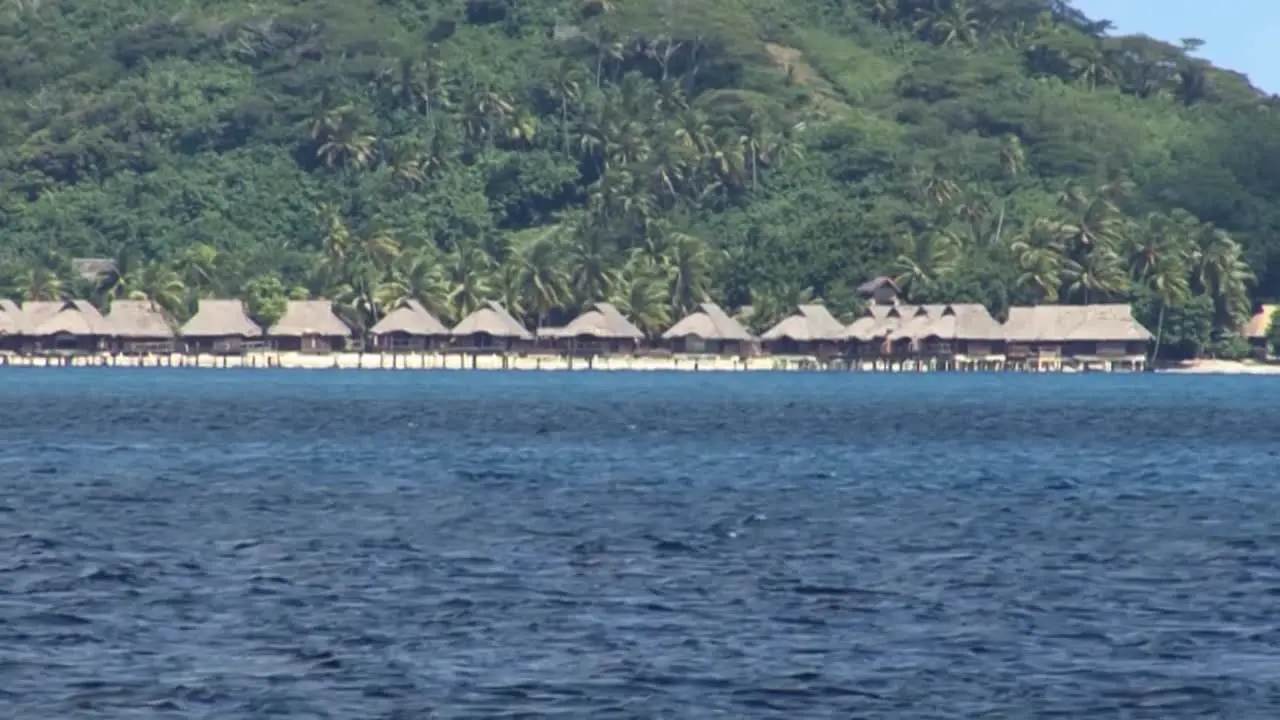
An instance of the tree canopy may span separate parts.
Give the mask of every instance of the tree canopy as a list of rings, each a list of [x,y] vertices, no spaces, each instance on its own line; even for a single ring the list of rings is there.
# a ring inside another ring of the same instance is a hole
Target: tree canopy
[[[982,301],[998,315],[1018,303],[1132,301],[1152,329],[1171,327],[1169,347],[1198,352],[1208,339],[1185,345],[1176,327],[1204,327],[1226,336],[1249,314],[1252,299],[1280,295],[1280,103],[1251,87],[1246,78],[1196,58],[1193,38],[1173,45],[1142,36],[1110,37],[1106,21],[1085,17],[1063,0],[543,0],[318,0],[62,1],[14,0],[0,13],[0,293],[17,298],[149,296],[183,318],[200,297],[243,296],[260,315],[277,314],[285,297],[331,297],[364,328],[400,299],[412,297],[449,320],[495,298],[531,324],[560,322],[586,304],[608,298],[653,332],[708,296],[733,308],[750,305],[755,326],[770,324],[801,300],[819,298],[840,315],[854,310],[856,284],[880,273],[897,277],[913,301]],[[70,261],[88,257],[112,258],[118,271],[100,281],[85,280]]]

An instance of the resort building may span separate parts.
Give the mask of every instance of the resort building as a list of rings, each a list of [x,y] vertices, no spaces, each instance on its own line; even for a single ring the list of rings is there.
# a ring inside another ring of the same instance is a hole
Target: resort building
[[[613,305],[606,302],[597,302],[564,327],[549,327],[538,330],[538,340],[554,350],[574,355],[635,354],[645,335]]]
[[[1250,319],[1241,333],[1250,343],[1254,356],[1259,359],[1267,359],[1271,354],[1271,349],[1268,340],[1268,334],[1273,320],[1280,309],[1280,305],[1266,304],[1259,306],[1258,310]]]
[[[58,354],[77,353],[94,353],[103,351],[112,334],[109,325],[94,305],[84,300],[66,300],[62,301],[34,301],[26,303],[22,308],[21,348],[24,352],[33,353],[45,352]]]
[[[662,338],[672,351],[677,353],[704,354],[745,357],[754,354],[756,340],[740,323],[729,316],[714,302],[702,302],[698,309],[681,320],[663,334]]]
[[[490,301],[462,319],[450,332],[453,339],[452,351],[474,354],[512,352],[526,352],[533,348],[534,336],[499,303]]]
[[[1084,369],[1103,368],[1139,369],[1145,366],[1148,347],[1153,338],[1150,332],[1133,318],[1131,307],[1125,304],[1080,305],[1047,305],[1011,308],[1008,319],[1002,328],[1006,346],[1005,352],[1009,363],[1015,367],[1037,370],[1058,370],[1065,365]]]
[[[375,350],[383,352],[424,352],[446,348],[450,338],[450,331],[442,324],[440,320],[415,299],[404,299],[399,302],[394,309],[373,326],[370,332]]]
[[[352,329],[334,312],[332,302],[325,299],[312,300],[289,300],[283,315],[267,332],[267,340],[276,350],[309,353],[326,353],[346,351],[351,343]]]
[[[796,312],[780,321],[761,336],[761,343],[766,352],[777,355],[805,355],[820,358],[829,358],[838,355],[844,338],[845,328],[822,304],[804,304],[797,307]]]
[[[18,304],[8,299],[0,298],[0,352],[14,352],[20,349],[21,343],[22,311]]]
[[[248,315],[244,304],[241,300],[221,299],[201,299],[198,303],[197,312],[180,330],[179,334],[185,345],[187,352],[195,354],[235,355],[242,354],[250,350],[263,348],[262,330]]]
[[[149,300],[129,300],[117,299],[112,301],[106,319],[111,337],[111,349],[115,352],[128,355],[167,354],[174,352],[175,333],[172,325],[161,309]]]

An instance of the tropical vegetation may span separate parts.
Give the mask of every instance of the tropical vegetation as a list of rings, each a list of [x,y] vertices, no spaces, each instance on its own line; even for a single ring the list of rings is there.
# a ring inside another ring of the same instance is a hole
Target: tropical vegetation
[[[17,299],[151,297],[181,319],[201,297],[243,296],[261,319],[278,315],[287,297],[330,297],[364,329],[400,300],[414,297],[449,321],[494,298],[532,325],[557,324],[595,300],[611,300],[653,333],[707,297],[749,313],[758,330],[805,300],[821,300],[841,316],[857,310],[856,284],[879,274],[892,275],[914,301],[977,301],[1000,315],[1017,303],[1132,302],[1168,354],[1194,354],[1228,347],[1255,300],[1280,293],[1280,103],[1251,87],[1246,78],[1196,58],[1199,42],[1111,36],[1107,22],[1086,17],[1062,0],[573,0],[258,0],[49,2],[14,0],[0,13],[0,292]],[[76,272],[74,258],[110,258],[116,269],[99,278]]]

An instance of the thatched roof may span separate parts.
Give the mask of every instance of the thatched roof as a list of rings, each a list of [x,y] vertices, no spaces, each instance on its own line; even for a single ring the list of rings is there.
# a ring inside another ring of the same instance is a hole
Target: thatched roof
[[[936,338],[942,340],[999,340],[1004,338],[1004,329],[990,314],[986,307],[980,304],[958,303],[945,306],[940,315],[928,323],[918,334],[919,339]]]
[[[416,299],[404,299],[394,309],[373,326],[370,332],[374,335],[386,335],[396,333],[422,337],[446,336],[450,334],[448,329]]]
[[[872,306],[873,317],[877,320],[873,323],[868,323],[864,321],[855,328],[851,325],[851,329],[859,333],[856,337],[846,330],[845,336],[864,341],[883,339],[898,332],[906,323],[911,322],[919,310],[918,306],[902,304],[888,307],[882,306]]]
[[[456,337],[484,334],[497,338],[511,338],[525,340],[533,340],[532,334],[499,303],[490,301],[461,320],[450,333]]]
[[[173,327],[163,311],[150,300],[127,300],[117,299],[112,301],[106,319],[111,331],[110,336],[128,339],[172,339],[175,335]]]
[[[35,301],[27,303],[23,306],[22,334],[31,337],[47,337],[62,334],[85,336],[108,336],[112,334],[109,324],[92,304],[84,300],[69,300],[65,301]]]
[[[1273,318],[1276,312],[1280,311],[1280,305],[1262,305],[1259,311],[1254,314],[1242,330],[1242,335],[1247,338],[1252,339],[1261,339],[1267,336]]]
[[[870,341],[873,337],[873,332],[882,320],[887,316],[891,309],[888,305],[869,305],[863,310],[862,314],[846,327],[843,335],[844,339],[852,339],[860,341]]]
[[[643,333],[612,304],[603,302],[593,304],[592,308],[584,312],[564,327],[540,329],[539,335],[543,337],[557,338],[590,337],[613,340],[623,339],[640,340],[644,337]]]
[[[310,336],[333,337],[347,337],[351,335],[351,328],[339,317],[334,313],[331,301],[324,299],[316,300],[288,300],[285,312],[266,334],[273,337],[303,337]]]
[[[1008,320],[1003,327],[1004,338],[1011,342],[1146,342],[1152,339],[1151,333],[1134,319],[1130,305],[1123,304],[1099,304],[1082,306],[1050,305],[1011,308]]]
[[[899,314],[900,320],[890,326],[887,322],[882,335],[890,335],[895,339],[919,340],[925,337],[929,327],[937,320],[941,318],[947,306],[943,305],[920,305],[916,306],[905,306]]]
[[[730,317],[715,303],[706,302],[699,304],[699,309],[688,315],[666,331],[662,336],[665,339],[696,337],[706,340],[731,341],[749,341],[754,338],[739,322]]]
[[[246,338],[261,337],[262,329],[250,319],[242,301],[229,299],[200,299],[196,313],[181,329],[179,334],[185,337],[237,337]]]
[[[21,308],[12,300],[0,298],[0,335],[15,335],[19,333],[21,329],[23,320]]]
[[[761,339],[767,341],[787,338],[799,342],[806,342],[843,339],[845,328],[823,305],[814,304],[799,305],[796,312],[781,321],[762,335]]]

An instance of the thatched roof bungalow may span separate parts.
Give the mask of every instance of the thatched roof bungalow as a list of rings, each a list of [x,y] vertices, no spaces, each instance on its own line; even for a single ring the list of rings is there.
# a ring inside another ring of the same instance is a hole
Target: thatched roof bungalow
[[[11,300],[0,297],[0,351],[14,351],[20,348],[20,335],[22,324],[22,311],[19,305]]]
[[[700,353],[746,356],[754,351],[755,338],[739,322],[728,315],[714,302],[702,302],[698,308],[662,334],[662,338],[675,353]]]
[[[113,341],[113,350],[127,354],[144,353],[173,353],[175,335],[173,325],[162,309],[149,300],[133,300],[117,299],[112,302],[105,318]]]
[[[60,301],[34,301],[24,304],[21,313],[21,326],[22,346],[24,350],[35,352],[98,352],[104,349],[106,341],[112,334],[110,325],[93,304],[83,300],[64,300]]]
[[[1004,329],[992,316],[984,305],[975,303],[944,304],[935,316],[932,306],[925,306],[927,321],[913,320],[909,329],[917,354],[921,356],[985,360],[998,358],[1003,352]]]
[[[394,309],[373,326],[371,333],[375,348],[386,352],[407,351],[421,352],[441,347],[448,343],[450,332],[440,320],[415,299],[408,298],[400,301]]]
[[[244,301],[231,299],[201,299],[198,303],[197,313],[181,327],[179,334],[186,345],[188,352],[219,354],[241,354],[260,341],[264,331],[248,316]]]
[[[547,340],[552,347],[573,353],[589,354],[635,352],[645,335],[611,303],[598,302],[563,327],[549,327],[538,330],[538,340]]]
[[[804,355],[823,356],[835,354],[845,334],[845,327],[821,304],[803,304],[798,306],[796,312],[780,321],[761,336],[762,344],[768,352],[781,355]]]
[[[453,338],[453,350],[460,352],[503,352],[528,349],[533,345],[534,336],[499,303],[490,301],[462,319],[450,333]]]
[[[353,334],[350,326],[335,313],[331,301],[324,299],[310,300],[289,300],[284,313],[277,322],[268,329],[267,338],[277,350],[313,353],[325,353],[346,350]]]
[[[1265,360],[1270,354],[1270,348],[1268,340],[1268,336],[1272,323],[1280,309],[1280,305],[1263,303],[1242,329],[1242,336],[1248,340],[1253,349],[1255,356]]]
[[[1079,306],[1063,305],[1047,305],[1011,308],[1008,319],[1002,329],[1008,357],[1012,360],[1027,360],[1035,362],[1054,361],[1060,358],[1070,358],[1085,362],[1120,360],[1140,363],[1144,358],[1153,335],[1133,317],[1131,307],[1126,304],[1096,304]]]

